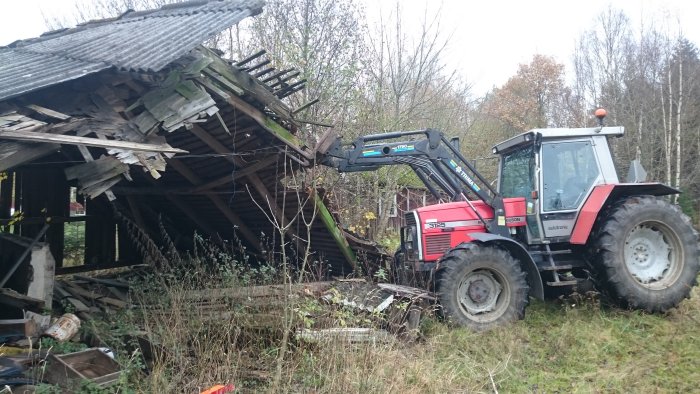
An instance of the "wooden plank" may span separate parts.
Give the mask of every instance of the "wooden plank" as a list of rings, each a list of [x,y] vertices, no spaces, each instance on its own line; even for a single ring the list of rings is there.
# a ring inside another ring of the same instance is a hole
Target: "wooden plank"
[[[153,144],[124,141],[110,140],[102,140],[95,138],[43,133],[7,131],[3,130],[0,133],[0,139],[4,139],[35,142],[44,142],[77,145],[130,150],[149,152],[176,153],[188,153],[187,151],[173,147],[167,144]]]
[[[43,107],[33,104],[25,106],[28,108],[40,114],[53,118],[61,120],[66,120],[71,118],[71,116]]]
[[[243,287],[221,288],[188,291],[182,295],[184,300],[194,301],[199,300],[214,300],[224,298],[237,299],[241,298],[246,299],[250,298],[283,297],[292,294],[313,296],[317,296],[329,289],[336,282],[330,281],[312,282],[287,285],[267,285]]]
[[[295,333],[295,338],[309,343],[333,342],[338,341],[353,343],[363,343],[367,342],[376,343],[388,343],[393,341],[395,337],[385,330],[369,328],[338,327],[332,328],[314,330],[302,328]]]
[[[91,198],[95,198],[103,193],[111,193],[113,196],[113,192],[109,189],[121,181],[121,177],[113,177],[86,187],[80,189],[81,193],[86,194]]]
[[[61,146],[57,144],[43,144],[17,143],[18,147],[16,152],[1,158],[0,163],[0,171],[4,171],[32,161],[60,150]]]
[[[129,289],[129,284],[121,281],[108,279],[98,278],[89,277],[80,275],[74,275],[74,278],[77,279],[107,286],[114,287]]]
[[[84,158],[86,162],[92,162],[95,160],[94,159],[86,146],[80,145],[78,145],[78,149]],[[111,190],[107,190],[106,189],[105,194],[110,202],[116,200],[116,196],[114,194]],[[95,197],[90,197],[93,198]]]
[[[0,339],[3,339],[15,337],[27,338],[29,337],[36,338],[39,333],[38,328],[35,321],[30,319],[4,319],[0,321]]]
[[[67,180],[77,179],[83,187],[89,186],[102,181],[106,179],[118,176],[128,171],[128,165],[123,163],[113,156],[104,156],[96,160],[91,161],[71,167],[66,168],[64,171]]]
[[[45,303],[44,300],[37,299],[21,294],[14,290],[7,288],[2,288],[0,291],[0,304],[6,305],[20,309],[30,310],[34,312],[40,313],[44,307]]]
[[[128,295],[124,292],[120,290],[113,287],[107,287],[108,291],[118,299],[122,301],[126,302],[130,301]]]
[[[68,286],[67,290],[75,295],[76,294],[88,299],[105,304],[111,305],[121,309],[127,308],[129,304],[123,301],[104,296],[100,294],[84,289],[70,282],[64,282],[64,284]]]

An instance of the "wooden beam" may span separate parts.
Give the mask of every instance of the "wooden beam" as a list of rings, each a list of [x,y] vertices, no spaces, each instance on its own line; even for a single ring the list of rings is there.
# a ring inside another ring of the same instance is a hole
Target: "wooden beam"
[[[245,239],[257,250],[259,250],[260,240],[245,224],[241,219],[221,198],[221,197],[213,193],[204,193],[234,226],[236,226]],[[192,184],[198,186],[204,182],[188,167],[183,163],[181,161],[166,159],[167,163],[174,169],[184,177]]]
[[[77,145],[78,149],[86,162],[93,162],[94,160],[93,156],[92,155],[89,151],[86,146],[81,145]],[[116,200],[116,197],[112,191],[108,189],[108,190],[105,191],[105,194],[110,202]]]
[[[280,227],[284,227],[294,221],[289,219],[285,216],[284,209],[277,204],[275,196],[274,198],[260,178],[254,173],[249,173],[246,177],[254,187],[256,191],[262,198],[266,200]],[[226,155],[225,158],[237,166],[243,165],[241,158],[229,154],[233,153],[218,140],[205,130],[195,124],[190,131],[204,142],[217,153]],[[290,226],[288,230],[291,240],[296,241],[297,235],[296,231]]]
[[[30,104],[25,107],[45,116],[61,120],[66,120],[70,118],[70,116],[50,109],[33,104]]]
[[[74,136],[45,133],[9,131],[2,130],[0,133],[0,139],[4,139],[34,142],[43,142],[107,148],[111,148],[149,152],[176,153],[189,153],[186,151],[178,148],[174,148],[167,144],[158,144],[140,143],[127,141],[109,140],[103,140],[95,138]]]
[[[226,101],[235,108],[251,118],[265,130],[292,148],[293,150],[309,160],[313,159],[313,153],[309,151],[307,147],[304,143],[288,130],[256,108],[239,97],[233,94],[229,94],[222,92],[219,88],[212,89],[211,84],[203,81],[199,81],[201,85],[205,87]]]
[[[185,202],[179,197],[172,195],[165,194],[165,197],[170,201],[194,223],[207,233],[207,234],[213,238],[218,236],[217,232],[206,222],[204,221],[193,212],[197,212],[192,208]],[[151,177],[149,176],[142,177],[155,186],[159,186],[159,182]]]
[[[248,175],[268,166],[274,163],[279,159],[275,156],[271,156],[241,169],[235,171],[233,175],[228,175],[205,183],[193,189],[192,192],[197,193],[232,183],[238,179]]]
[[[56,144],[35,144],[17,143],[17,145],[21,147],[14,153],[9,154],[7,157],[3,157],[0,161],[0,171],[3,171],[37,159],[60,150],[60,145]]]
[[[136,223],[142,230],[146,231],[147,229],[146,225],[136,200],[133,196],[127,194],[126,198],[132,214]]]
[[[334,239],[336,244],[347,261],[354,270],[358,270],[357,259],[346,238],[337,223],[321,198],[314,192],[312,196],[318,211],[318,215],[325,227]]]

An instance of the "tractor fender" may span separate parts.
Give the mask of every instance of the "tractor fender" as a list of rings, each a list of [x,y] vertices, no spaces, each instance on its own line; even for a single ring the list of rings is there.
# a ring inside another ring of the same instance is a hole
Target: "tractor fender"
[[[544,301],[544,293],[542,279],[536,265],[528,251],[519,243],[512,239],[498,235],[489,233],[469,233],[468,235],[475,242],[488,245],[495,245],[506,250],[515,258],[520,261],[521,267],[526,274],[527,281],[530,288],[529,295],[534,298]],[[462,243],[454,248],[468,248],[470,243]]]
[[[595,186],[583,206],[579,214],[573,229],[570,239],[571,244],[585,245],[587,241],[600,212],[615,202],[623,198],[635,195],[646,195],[661,196],[681,193],[679,190],[660,183],[625,183],[621,184],[608,184]]]

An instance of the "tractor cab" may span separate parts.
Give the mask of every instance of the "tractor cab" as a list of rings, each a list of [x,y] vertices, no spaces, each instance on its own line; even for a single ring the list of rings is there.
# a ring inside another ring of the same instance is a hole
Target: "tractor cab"
[[[563,128],[535,129],[516,136],[493,147],[493,153],[500,155],[498,190],[503,197],[526,197],[527,226],[522,235],[526,244],[568,242],[570,238],[579,212],[595,186],[603,184],[617,184],[618,180],[607,141],[608,136],[622,136],[624,131],[623,127],[596,127],[592,128]]]

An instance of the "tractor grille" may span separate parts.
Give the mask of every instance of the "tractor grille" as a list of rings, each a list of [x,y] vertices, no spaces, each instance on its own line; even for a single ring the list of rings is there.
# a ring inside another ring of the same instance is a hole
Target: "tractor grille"
[[[451,234],[447,233],[449,234],[444,234],[428,236],[426,238],[426,254],[430,255],[435,254],[442,254],[451,248]]]

